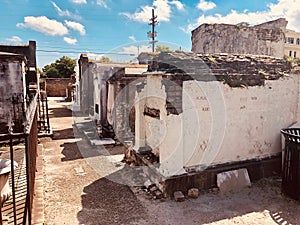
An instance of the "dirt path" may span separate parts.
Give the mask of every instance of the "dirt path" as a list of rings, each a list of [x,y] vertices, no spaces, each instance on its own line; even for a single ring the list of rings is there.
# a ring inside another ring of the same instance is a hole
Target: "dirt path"
[[[283,225],[300,225],[300,202],[292,200],[282,195],[280,190],[281,182],[277,179],[264,179],[250,187],[235,193],[221,194],[217,192],[213,193],[205,192],[201,193],[198,199],[188,199],[183,202],[176,202],[169,200],[162,202],[147,199],[141,190],[136,189],[136,194],[138,198],[147,209],[148,213],[155,216],[159,224],[168,225],[198,225],[202,224],[223,225],[233,224],[248,225],[274,225],[278,224]]]
[[[119,224],[130,225],[152,225],[156,224],[167,225],[230,224],[261,224],[265,225],[280,224],[300,224],[300,203],[281,195],[280,186],[280,180],[274,179],[263,180],[240,192],[223,195],[219,193],[202,193],[198,199],[189,199],[180,203],[169,199],[161,200],[154,200],[140,188],[122,185],[119,181],[123,173],[127,173],[126,167],[122,167],[118,162],[113,166],[107,162],[107,158],[119,159],[122,150],[117,147],[109,149],[110,155],[106,155],[103,149],[90,147],[84,139],[79,138],[77,130],[72,128],[72,115],[67,103],[56,101],[50,101],[51,125],[54,131],[54,139],[43,139],[45,166],[44,178],[45,188],[45,217],[47,225],[59,225],[63,224],[74,225],[78,224],[93,225]],[[123,168],[115,171],[118,167]]]
[[[78,144],[85,146],[87,155],[91,147],[83,140],[75,139],[72,124],[72,113],[67,107],[67,103],[56,101],[50,101],[50,112],[51,116],[50,120],[54,135],[53,139],[43,139],[45,167],[44,177],[45,187],[45,220],[48,225],[57,225],[66,224],[70,225],[81,224],[138,224],[145,221],[145,210],[128,187],[113,182],[103,177],[89,166],[86,161],[82,156],[78,148]],[[91,155],[91,157],[97,157],[97,155]]]

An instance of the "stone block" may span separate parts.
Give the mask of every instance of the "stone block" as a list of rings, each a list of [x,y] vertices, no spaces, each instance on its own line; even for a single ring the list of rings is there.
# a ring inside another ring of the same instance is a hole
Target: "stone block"
[[[156,200],[157,199],[161,199],[165,196],[163,194],[160,190],[156,190],[153,194]]]
[[[150,193],[154,194],[158,189],[156,185],[152,185],[148,187],[150,188],[149,189]]]
[[[188,196],[191,198],[195,198],[195,199],[199,197],[199,189],[197,188],[192,188],[188,190]]]
[[[224,193],[230,191],[237,191],[243,189],[243,188],[251,186],[251,184],[247,169],[244,168],[242,169],[235,170],[224,172],[217,174],[217,186],[218,186],[221,193]]]
[[[175,193],[174,191],[174,200],[178,202],[181,202],[185,200],[185,198],[184,194],[180,191],[176,191]]]

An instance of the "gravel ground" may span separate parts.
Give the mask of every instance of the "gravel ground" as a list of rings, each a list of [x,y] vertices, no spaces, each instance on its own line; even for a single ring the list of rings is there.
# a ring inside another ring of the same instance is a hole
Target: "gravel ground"
[[[114,170],[107,169],[112,165],[107,164],[107,156],[102,154],[103,151],[89,146],[85,139],[78,138],[76,129],[72,128],[72,113],[67,107],[69,103],[51,100],[49,105],[51,116],[50,120],[54,133],[54,139],[46,138],[42,139],[45,167],[44,175],[45,205],[45,224],[52,225],[67,224],[71,225],[80,224],[91,225],[122,224],[134,224],[138,225],[149,224],[182,224],[186,225],[201,224],[300,224],[300,203],[281,195],[280,188],[280,179],[265,179],[239,192],[225,194],[205,192],[201,193],[198,199],[187,199],[183,202],[176,202],[170,199],[155,200],[147,193],[138,187],[129,187],[117,181],[124,165],[119,162],[115,164]],[[106,148],[116,159],[120,159],[122,148],[118,147]]]

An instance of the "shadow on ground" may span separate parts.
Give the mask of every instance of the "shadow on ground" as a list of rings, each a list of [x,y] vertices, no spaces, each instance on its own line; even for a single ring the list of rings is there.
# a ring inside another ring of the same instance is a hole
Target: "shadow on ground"
[[[66,128],[68,129],[57,130],[53,131],[53,140],[66,139],[73,139],[74,137],[74,133],[73,128]]]
[[[65,156],[60,160],[63,161],[70,161],[84,158],[78,150],[77,143],[75,142],[71,142],[73,143],[65,143],[59,146],[63,147],[62,154]]]
[[[123,224],[141,224],[140,221],[146,221],[147,215],[146,209],[143,207],[134,194],[128,187],[114,182],[106,178],[102,178],[97,180],[84,188],[82,197],[82,209],[77,215],[80,224],[93,225],[102,224],[100,225]]]
[[[72,115],[72,111],[70,109],[66,108],[49,108],[49,117],[52,118],[67,117],[71,117]]]
[[[122,170],[112,174],[105,178],[100,179],[85,187],[82,197],[82,205],[83,209],[78,213],[78,219],[80,223],[89,224],[155,224],[167,225],[168,224],[176,225],[187,224],[191,225],[206,224],[268,224],[272,223],[272,219],[276,223],[281,225],[290,224],[299,224],[300,220],[299,211],[299,202],[294,201],[280,194],[280,182],[267,183],[263,181],[258,184],[255,184],[253,188],[246,189],[236,193],[230,193],[223,195],[216,193],[202,193],[198,199],[188,199],[184,202],[178,202],[168,199],[164,201],[152,200],[146,197],[146,193],[139,191],[135,194],[126,186],[114,182],[111,180],[121,180],[124,173],[128,173],[128,169],[124,168]],[[261,216],[264,215],[265,219]]]

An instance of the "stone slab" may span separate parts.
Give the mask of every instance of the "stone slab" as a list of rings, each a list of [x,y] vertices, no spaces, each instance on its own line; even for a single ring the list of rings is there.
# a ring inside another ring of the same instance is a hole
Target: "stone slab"
[[[174,200],[178,202],[180,202],[185,201],[185,197],[183,193],[181,191],[177,191],[175,192],[174,193]]]
[[[115,141],[113,139],[109,138],[104,138],[102,139],[90,139],[90,143],[93,145],[110,145],[115,144]]]
[[[217,175],[217,186],[218,186],[221,193],[223,193],[231,191],[237,191],[242,189],[246,187],[250,187],[251,185],[251,183],[247,169],[243,168],[241,169],[235,170],[219,173]]]
[[[188,190],[188,196],[191,198],[195,198],[195,199],[199,197],[199,189],[197,188],[192,188]]]

